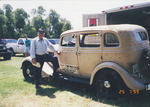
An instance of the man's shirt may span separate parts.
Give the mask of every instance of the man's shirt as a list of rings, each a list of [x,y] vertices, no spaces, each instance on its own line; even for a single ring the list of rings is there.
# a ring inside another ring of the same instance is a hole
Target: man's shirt
[[[48,48],[54,52],[56,52],[55,48],[53,46],[48,40],[47,38],[43,37],[42,41],[41,39],[38,38],[40,37],[37,37],[33,39],[31,43],[31,50],[30,54],[31,52],[31,57],[34,58],[36,58],[36,55],[43,55],[47,53],[47,48]]]
[[[25,45],[26,47],[30,47],[31,42],[29,41],[31,40],[27,39],[25,41]]]

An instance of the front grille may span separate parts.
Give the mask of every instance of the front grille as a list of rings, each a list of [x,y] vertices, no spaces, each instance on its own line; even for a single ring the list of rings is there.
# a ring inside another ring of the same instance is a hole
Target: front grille
[[[4,46],[0,46],[0,52],[7,52],[6,48],[5,50],[4,48],[3,50]]]
[[[3,46],[0,46],[0,50],[3,49]]]
[[[7,52],[7,50],[0,50],[0,54],[2,52]]]

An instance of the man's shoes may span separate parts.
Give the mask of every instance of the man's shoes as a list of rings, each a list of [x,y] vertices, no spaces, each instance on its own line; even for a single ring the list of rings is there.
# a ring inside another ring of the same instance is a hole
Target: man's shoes
[[[56,72],[54,72],[53,75],[55,77],[59,77],[59,74]]]
[[[37,89],[41,87],[39,85],[35,85],[35,89]]]

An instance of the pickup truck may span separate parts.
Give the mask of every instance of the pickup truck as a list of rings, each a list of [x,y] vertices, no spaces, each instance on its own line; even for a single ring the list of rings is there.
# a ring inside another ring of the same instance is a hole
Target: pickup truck
[[[57,70],[57,76],[53,75],[53,68],[51,62],[45,62],[43,67],[42,72],[45,72],[48,76],[56,78],[61,79],[79,82],[86,83],[94,86],[93,91],[96,92],[98,96],[102,96],[108,98],[115,98],[119,96],[129,92],[133,90],[139,91],[140,90],[150,90],[150,73],[149,69],[150,61],[150,53],[149,48],[150,50],[148,34],[146,29],[138,25],[126,24],[120,25],[109,25],[101,26],[87,27],[77,30],[71,30],[63,32],[60,36],[60,40],[59,45],[57,51],[61,51],[61,54],[57,56],[59,64],[59,68]],[[26,57],[22,63],[23,75],[26,80],[30,80],[33,79],[33,71],[31,57]]]
[[[25,48],[25,38],[19,38],[17,42],[18,43],[8,44],[7,43],[7,48],[9,48],[9,52],[10,51],[12,56],[16,56],[14,55],[18,53],[24,54]],[[32,40],[32,38],[27,38],[30,40]]]

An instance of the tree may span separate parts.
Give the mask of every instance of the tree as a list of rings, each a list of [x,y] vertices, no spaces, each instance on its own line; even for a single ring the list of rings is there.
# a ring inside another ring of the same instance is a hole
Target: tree
[[[54,38],[59,38],[60,34],[64,31],[71,29],[71,25],[70,22],[65,19],[60,18],[60,16],[55,10],[51,9],[50,11],[49,18],[50,26],[49,27],[50,31],[49,31],[53,39]]]
[[[70,22],[70,21],[65,20],[67,19],[62,19],[60,20],[64,23],[62,28],[62,32],[64,32],[64,31],[72,29]]]
[[[46,12],[46,10],[42,7],[44,6],[39,6],[37,10],[38,15],[41,16],[45,16],[44,12]]]
[[[5,38],[5,33],[4,33],[6,26],[7,25],[5,25],[7,20],[4,15],[4,13],[0,8],[0,36],[1,40],[3,38]]]
[[[14,28],[15,30],[15,21],[13,15],[12,9],[13,9],[9,4],[5,4],[4,6],[5,12],[5,16],[7,17],[6,28],[6,32],[7,32],[5,37],[8,38],[17,38],[15,32]]]
[[[41,16],[37,16],[33,18],[32,21],[33,26],[37,29],[36,30],[37,32],[39,28],[43,28],[44,24],[44,21]]]
[[[25,19],[29,18],[28,17],[27,13],[21,8],[22,9],[16,9],[15,13],[14,11],[16,23],[16,29],[18,33],[18,36],[20,36],[21,32],[20,30],[24,28],[25,24]]]

